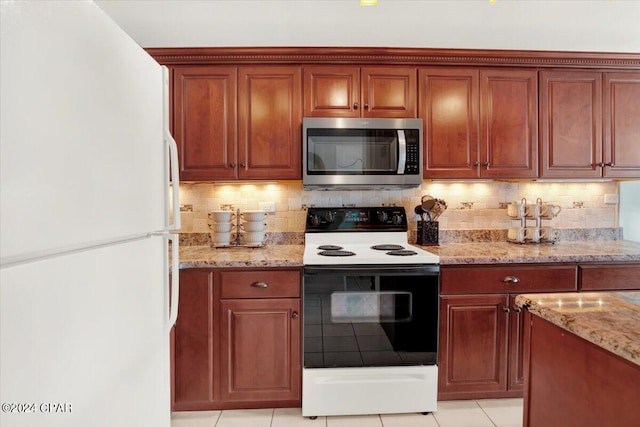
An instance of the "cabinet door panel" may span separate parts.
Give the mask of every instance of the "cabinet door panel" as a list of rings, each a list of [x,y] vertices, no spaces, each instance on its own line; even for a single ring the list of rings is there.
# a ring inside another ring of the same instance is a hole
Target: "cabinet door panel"
[[[302,83],[300,67],[268,67],[239,67],[239,85],[238,89],[239,133],[238,177],[242,179],[301,179],[301,97]]]
[[[439,384],[439,393],[491,391],[506,391],[507,335],[507,296],[503,295],[481,296],[442,297],[440,311]]]
[[[222,346],[225,350],[222,355],[222,397],[224,401],[254,401],[295,400],[300,399],[301,368],[300,331],[300,299],[280,299],[262,300],[247,299],[243,300],[221,300],[222,326]]]
[[[429,68],[419,70],[419,115],[424,121],[425,152],[424,159],[424,178],[471,178],[478,177],[478,147],[479,143],[478,132],[478,104],[479,90],[478,83],[479,75],[477,70],[465,69]]]
[[[604,164],[613,164],[604,168],[604,177],[625,177],[640,178],[640,73],[604,73]]]
[[[180,276],[179,319],[176,324],[174,332],[174,409],[178,410],[195,409],[202,409],[210,407],[210,403],[219,400],[219,373],[213,368],[219,366],[218,356],[219,352],[218,325],[215,315],[214,302],[213,271],[188,271],[182,270]]]
[[[231,179],[236,177],[236,170],[233,166],[236,156],[236,69],[232,67],[175,67],[174,72],[173,88],[174,100],[174,134],[179,147],[180,178],[187,180]]]
[[[537,71],[501,70],[491,70],[480,72],[481,112],[481,176],[496,178],[535,178],[538,174],[538,154]]]
[[[602,162],[602,139],[601,116],[602,94],[602,73],[574,71],[570,72],[542,71],[541,76],[541,102],[542,164],[541,177],[573,178],[596,178],[602,176],[602,169],[598,164]]]
[[[523,390],[524,386],[524,314],[522,310],[515,305],[515,294],[509,297],[509,306],[510,310],[509,319],[509,353],[508,390]]]
[[[360,117],[360,69],[356,67],[312,66],[304,68],[304,117]]]
[[[415,68],[409,67],[363,67],[361,71],[362,79],[362,117],[395,117],[399,118],[416,117],[417,109],[416,103],[417,93],[417,73]]]

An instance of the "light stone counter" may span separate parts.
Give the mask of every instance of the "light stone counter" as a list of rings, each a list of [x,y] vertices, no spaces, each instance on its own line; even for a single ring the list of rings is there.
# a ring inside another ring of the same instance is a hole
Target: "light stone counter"
[[[180,268],[260,267],[290,267],[292,266],[301,267],[304,245],[269,245],[258,248],[243,247],[213,248],[209,246],[188,246],[180,245]]]
[[[624,292],[559,293],[541,294],[525,294],[516,296],[515,304],[520,307],[527,307],[530,312],[568,331],[635,364],[640,366],[640,291]]]
[[[448,243],[437,246],[422,246],[422,248],[439,255],[441,265],[470,264],[536,263],[565,262],[589,262],[640,261],[640,243],[621,240],[601,240],[599,241],[582,241],[558,242],[554,244],[516,244],[505,242]]]
[[[420,247],[440,256],[440,265],[473,264],[542,263],[559,262],[640,262],[640,243],[616,240],[587,242],[581,241],[559,242],[554,245],[521,245],[504,242],[446,243],[439,246],[422,246]],[[235,247],[214,249],[207,245],[180,245],[180,268],[233,267],[253,267],[302,266],[303,244],[274,244],[259,248]]]

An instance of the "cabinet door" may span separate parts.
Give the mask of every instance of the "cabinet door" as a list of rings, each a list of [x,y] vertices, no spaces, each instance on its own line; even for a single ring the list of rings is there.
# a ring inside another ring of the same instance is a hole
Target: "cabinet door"
[[[179,147],[179,160],[181,179],[188,180],[232,179],[236,177],[236,112],[236,76],[237,72],[235,67],[225,67],[210,66],[206,67],[178,67],[174,68],[173,93],[174,135]]]
[[[508,356],[509,360],[508,367],[508,389],[512,390],[523,391],[524,385],[524,314],[521,308],[515,306],[515,295],[509,295],[509,333]]]
[[[382,118],[386,117],[397,118],[417,117],[417,75],[416,68],[410,67],[379,67],[363,67],[361,71],[362,86],[361,93],[362,117],[373,117]]]
[[[603,114],[604,124],[604,177],[623,177],[640,178],[640,73],[604,73],[604,109]]]
[[[222,326],[222,399],[227,402],[250,401],[254,402],[293,401],[300,402],[301,392],[300,300],[296,298],[231,300],[221,300]]]
[[[481,176],[491,178],[534,178],[538,176],[538,157],[537,72],[528,70],[488,70],[480,72],[480,98],[481,146],[480,150]]]
[[[301,179],[301,127],[302,115],[301,100],[302,80],[300,67],[256,67],[239,67],[238,108],[239,147],[238,160],[238,177],[242,179]]]
[[[441,298],[440,313],[439,378],[439,394],[464,397],[464,393],[503,391],[507,388],[507,295],[488,295],[486,296],[454,296]]]
[[[602,74],[595,72],[571,71],[542,71],[540,87],[540,122],[542,162],[541,177],[566,178],[597,178],[602,176],[602,132],[601,117],[602,95]]]
[[[182,270],[180,276],[179,317],[174,330],[174,410],[193,410],[210,408],[212,402],[220,401],[219,390],[219,326],[214,308],[214,296],[213,275],[212,271]]]
[[[318,66],[304,67],[304,117],[360,117],[360,67]]]
[[[428,68],[419,70],[419,115],[424,121],[423,129],[425,141],[424,170],[424,178],[478,178],[478,148],[479,144],[478,121],[479,89],[478,83],[479,75],[477,70],[454,68]]]

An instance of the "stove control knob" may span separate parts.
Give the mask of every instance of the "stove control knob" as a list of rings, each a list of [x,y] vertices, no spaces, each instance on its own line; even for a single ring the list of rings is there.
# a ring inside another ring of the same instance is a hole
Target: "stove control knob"
[[[392,218],[392,221],[394,225],[398,225],[402,224],[402,216],[398,214],[394,214]]]
[[[319,225],[320,221],[320,219],[318,215],[310,215],[309,219],[312,225]]]
[[[383,223],[387,222],[388,218],[388,213],[385,211],[379,211],[377,214],[378,220]]]

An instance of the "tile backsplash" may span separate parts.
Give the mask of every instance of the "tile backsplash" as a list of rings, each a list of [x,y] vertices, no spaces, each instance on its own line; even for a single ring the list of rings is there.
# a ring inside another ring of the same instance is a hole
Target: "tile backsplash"
[[[225,204],[241,211],[259,209],[259,202],[275,202],[276,212],[268,217],[268,232],[303,232],[305,224],[305,208],[311,206],[370,206],[391,205],[404,206],[407,211],[412,213],[422,196],[427,194],[446,201],[449,207],[439,219],[440,230],[496,230],[516,226],[520,223],[509,218],[502,204],[526,198],[528,203],[535,203],[537,198],[549,203],[560,205],[562,210],[558,216],[544,224],[563,229],[579,229],[612,228],[618,226],[617,205],[604,204],[605,194],[619,194],[617,182],[570,182],[552,183],[530,182],[466,182],[424,181],[419,188],[400,190],[378,191],[304,191],[301,181],[286,181],[275,183],[242,183],[234,184],[200,183],[181,183],[182,233],[209,233],[207,212],[221,209]],[[411,215],[409,227],[415,229],[415,219]]]

